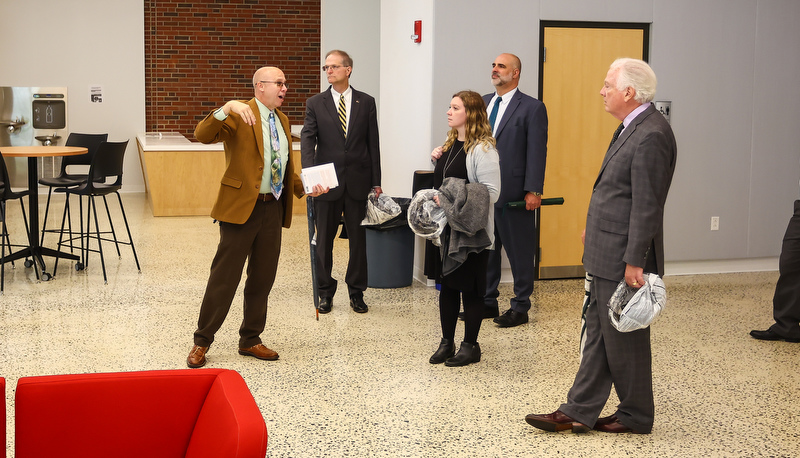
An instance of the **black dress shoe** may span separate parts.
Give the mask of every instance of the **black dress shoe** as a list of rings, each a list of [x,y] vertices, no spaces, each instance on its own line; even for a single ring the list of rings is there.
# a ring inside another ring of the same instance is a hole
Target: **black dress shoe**
[[[445,365],[449,367],[455,367],[464,366],[475,362],[479,362],[481,358],[481,350],[479,344],[477,343],[473,345],[467,342],[462,342],[460,348],[456,354],[445,361]]]
[[[483,319],[494,318],[498,317],[499,315],[499,311],[497,307],[488,307],[488,306],[484,309],[483,318]],[[459,320],[463,321],[465,316],[463,311],[461,311],[458,315]]]
[[[318,308],[320,313],[325,314],[329,313],[331,311],[332,307],[332,298],[330,297],[320,297],[319,303],[319,307]]]
[[[530,414],[525,417],[526,422],[532,426],[547,431],[554,432],[570,430],[574,433],[584,433],[590,431],[589,427],[581,423],[574,420],[559,410],[549,414]]]
[[[455,352],[454,344],[453,340],[443,338],[440,343],[440,345],[436,352],[430,357],[429,362],[432,364],[439,364],[445,362],[449,358],[453,356]]]
[[[503,315],[498,317],[493,320],[499,327],[514,327],[528,322],[528,317],[527,313],[523,313],[515,311],[516,310],[508,309]]]
[[[366,313],[368,310],[368,305],[363,301],[363,296],[358,295],[350,296],[350,304],[353,310],[358,313]]]
[[[766,331],[752,330],[750,333],[751,336],[755,338],[760,340],[777,341],[785,340],[787,342],[791,342],[796,343],[800,342],[800,338],[795,338],[785,337],[778,334],[774,332],[770,329],[764,330]]]

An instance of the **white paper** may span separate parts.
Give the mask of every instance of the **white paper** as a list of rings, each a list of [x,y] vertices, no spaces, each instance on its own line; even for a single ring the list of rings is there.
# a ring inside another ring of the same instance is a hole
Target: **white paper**
[[[325,188],[330,188],[332,189],[338,186],[338,180],[333,163],[327,163],[305,168],[300,172],[305,194],[309,194],[313,192],[313,187],[318,184]]]

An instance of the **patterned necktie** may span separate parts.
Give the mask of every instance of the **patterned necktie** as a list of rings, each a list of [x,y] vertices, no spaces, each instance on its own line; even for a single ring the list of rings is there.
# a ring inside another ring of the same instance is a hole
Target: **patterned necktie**
[[[338,107],[338,114],[342,129],[343,132],[346,138],[347,132],[347,124],[346,107],[345,100],[343,94],[340,97]]]
[[[491,126],[492,132],[494,132],[495,125],[497,114],[498,114],[499,106],[502,101],[502,97],[497,97],[496,101],[489,117],[489,121]]]
[[[280,152],[280,144],[274,116],[271,112],[268,119],[271,139],[271,171],[272,173],[271,188],[272,193],[277,200],[279,198],[281,193],[283,184],[281,178],[282,172],[282,168]]]
[[[615,131],[612,137],[612,139],[609,145],[608,149],[610,150],[614,143],[615,143],[624,127],[624,123],[621,123]]]

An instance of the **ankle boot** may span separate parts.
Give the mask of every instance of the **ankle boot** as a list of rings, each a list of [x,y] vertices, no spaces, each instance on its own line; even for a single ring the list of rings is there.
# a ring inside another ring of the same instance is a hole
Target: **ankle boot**
[[[479,344],[475,343],[474,345],[467,342],[462,342],[458,352],[452,357],[445,361],[445,365],[449,367],[465,366],[471,363],[479,362],[481,358],[481,352]]]
[[[438,349],[431,357],[429,361],[432,364],[439,364],[445,362],[449,358],[454,355],[455,351],[454,344],[453,340],[445,339],[443,338]]]

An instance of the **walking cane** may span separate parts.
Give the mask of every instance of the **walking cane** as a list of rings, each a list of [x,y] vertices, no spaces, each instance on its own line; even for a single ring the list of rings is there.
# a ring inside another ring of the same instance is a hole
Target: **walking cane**
[[[319,301],[316,266],[316,237],[315,222],[312,197],[307,196],[306,201],[307,205],[308,227],[310,253],[311,273],[312,283],[313,301],[316,313],[316,320],[319,321]]]

